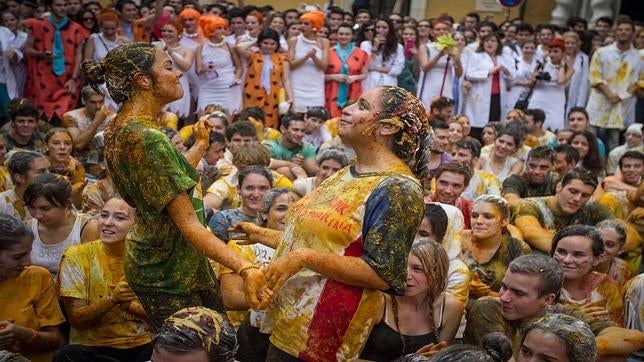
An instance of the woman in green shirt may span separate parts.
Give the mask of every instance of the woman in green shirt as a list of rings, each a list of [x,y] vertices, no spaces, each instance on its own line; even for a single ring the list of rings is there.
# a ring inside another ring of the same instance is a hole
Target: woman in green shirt
[[[132,206],[136,208],[137,223],[128,234],[126,240],[127,252],[124,266],[126,279],[141,301],[155,329],[159,328],[164,320],[176,311],[189,306],[202,306],[221,311],[223,307],[217,281],[207,258],[218,262],[237,272],[244,278],[246,295],[251,306],[258,309],[268,303],[268,295],[264,293],[266,282],[262,271],[227,248],[224,243],[205,228],[201,187],[195,166],[208,146],[208,137],[211,126],[203,120],[196,124],[194,132],[197,146],[188,151],[185,156],[178,152],[160,129],[158,119],[165,105],[182,97],[183,91],[179,81],[182,73],[174,68],[170,59],[163,51],[149,44],[133,43],[114,48],[101,62],[86,61],[83,65],[85,79],[96,89],[99,83],[105,82],[112,98],[122,105],[116,117],[105,130],[105,156],[117,192]]]

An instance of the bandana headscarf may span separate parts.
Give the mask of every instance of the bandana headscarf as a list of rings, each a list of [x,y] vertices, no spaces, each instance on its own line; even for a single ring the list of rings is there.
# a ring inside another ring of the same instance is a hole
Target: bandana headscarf
[[[314,30],[318,30],[323,26],[324,22],[324,13],[320,11],[316,10],[314,11],[308,12],[300,16],[300,20],[309,20]]]

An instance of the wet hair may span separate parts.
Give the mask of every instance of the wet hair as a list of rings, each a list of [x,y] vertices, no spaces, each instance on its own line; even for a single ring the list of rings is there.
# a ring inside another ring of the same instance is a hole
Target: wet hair
[[[455,143],[455,147],[469,150],[471,153],[473,158],[477,158],[480,157],[481,151],[481,146],[479,142],[473,139],[461,139]]]
[[[18,181],[15,179],[15,175],[26,175],[30,169],[34,160],[38,158],[45,158],[46,156],[38,152],[32,151],[16,151],[8,155],[5,164],[10,174],[12,180],[15,185]]]
[[[540,128],[542,126],[546,118],[546,116],[545,112],[541,109],[527,109],[525,112],[526,115],[528,115],[532,116],[534,122],[540,124]]]
[[[528,153],[526,161],[533,160],[545,160],[551,162],[549,163],[554,163],[555,152],[549,147],[544,145],[540,145],[531,149]]]
[[[399,87],[387,86],[381,86],[380,106],[382,110],[379,114],[379,122],[389,122],[399,127],[399,131],[393,135],[393,151],[395,155],[409,164],[413,173],[421,180],[425,180],[428,173],[429,151],[433,138],[433,134],[429,128],[426,112],[422,103],[415,95]]]
[[[33,241],[34,236],[29,227],[27,227],[23,221],[14,216],[8,214],[0,213],[0,251],[4,251],[15,245],[27,240]]]
[[[629,150],[631,151],[626,151],[619,159],[619,166],[620,170],[622,167],[623,160],[627,158],[639,160],[643,162],[644,162],[644,153],[637,151]]]
[[[442,243],[445,235],[447,231],[448,223],[448,219],[447,215],[445,211],[441,206],[434,203],[425,204],[424,217],[429,219],[432,230],[437,242]]]
[[[450,346],[434,355],[431,361],[434,362],[504,362],[509,360],[512,356],[512,345],[509,339],[501,332],[493,332],[484,336],[481,342],[482,347],[465,344],[457,344]]]
[[[418,258],[423,268],[429,287],[423,302],[432,310],[432,306],[434,302],[445,290],[447,285],[449,261],[448,255],[440,243],[435,241],[424,238],[412,244],[410,254]],[[434,320],[432,316],[429,320]]]
[[[226,128],[226,137],[227,141],[230,141],[234,135],[238,134],[244,137],[252,137],[257,138],[257,133],[256,129],[251,122],[247,121],[239,121],[234,123],[233,123]]]
[[[501,214],[502,218],[511,218],[511,209],[509,204],[503,197],[496,195],[489,194],[479,195],[473,202],[473,205],[482,202],[488,203],[494,206],[499,213]]]
[[[136,90],[134,79],[134,75],[138,73],[142,73],[149,76],[153,79],[152,67],[155,61],[155,57],[157,50],[153,44],[137,42],[139,43],[130,43],[122,45],[110,51],[104,59],[98,62],[87,58],[82,64],[82,70],[84,78],[93,89],[102,94],[98,87],[105,81],[110,95],[115,102],[120,103],[130,100],[133,96]]]
[[[161,328],[154,338],[152,343],[154,349],[162,349],[175,354],[183,354],[197,351],[206,350],[209,361],[233,362],[238,345],[235,331],[225,314],[202,307],[189,307],[176,312],[165,320]]]
[[[55,134],[60,133],[64,133],[68,135],[72,141],[73,143],[73,137],[72,135],[67,128],[57,127],[50,129],[47,133],[45,137],[45,143],[48,143],[52,136],[53,137]]]
[[[574,180],[580,180],[584,184],[592,186],[595,188],[597,187],[598,183],[596,176],[592,172],[581,167],[577,167],[562,176],[560,182],[563,188],[568,184]]]
[[[605,219],[598,223],[595,227],[599,230],[599,229],[612,230],[617,233],[619,238],[618,242],[622,245],[624,245],[626,241],[627,235],[627,230],[625,225],[623,221],[618,219]]]
[[[272,188],[273,182],[273,177],[271,171],[267,167],[259,165],[251,165],[239,171],[238,178],[238,184],[241,189],[244,179],[251,174],[257,174],[265,177],[268,181]]]
[[[572,316],[564,314],[546,314],[545,316],[530,323],[526,328],[521,341],[522,346],[526,337],[530,331],[535,330],[545,333],[549,333],[555,336],[564,344],[567,357],[570,362],[581,362],[594,361],[597,354],[597,348],[594,334],[588,325],[584,322]]]
[[[437,181],[444,172],[450,172],[462,175],[464,176],[464,186],[466,187],[468,186],[473,174],[472,169],[467,165],[454,161],[450,161],[439,166],[436,171],[435,178]]]
[[[507,270],[513,273],[540,277],[538,292],[539,297],[549,294],[553,294],[558,298],[564,279],[564,275],[560,265],[552,258],[546,255],[533,253],[518,257],[509,263]]]
[[[327,160],[333,160],[340,164],[343,168],[348,165],[349,161],[345,152],[338,148],[332,147],[323,150],[318,153],[317,157],[317,161],[318,165]]]
[[[264,146],[258,142],[250,142],[239,147],[233,154],[232,163],[235,165],[244,164],[249,166],[254,165],[258,165],[267,167],[270,165],[271,157],[270,151]]]
[[[23,197],[24,201],[27,206],[33,206],[37,199],[43,198],[49,203],[58,208],[70,208],[72,205],[71,201],[72,191],[72,187],[70,182],[66,177],[52,173],[46,173],[35,176],[33,183],[28,186],[25,191]]]
[[[574,132],[570,140],[571,146],[575,137],[580,136],[584,137],[588,144],[588,150],[587,155],[583,158],[581,158],[581,166],[593,172],[595,176],[599,176],[603,174],[604,170],[604,163],[601,156],[598,143],[597,138],[590,130],[586,129],[587,130]]]
[[[26,98],[19,97],[11,100],[7,106],[7,112],[9,117],[12,121],[19,117],[30,117],[38,119],[39,115],[38,109],[31,101]]]
[[[277,45],[276,51],[279,50],[280,46],[280,36],[275,30],[268,28],[262,30],[259,34],[257,38],[257,42],[258,46],[263,41],[267,39],[270,39],[275,41]]]
[[[577,150],[575,148],[568,144],[560,144],[562,145],[558,145],[554,148],[555,156],[559,153],[563,153],[565,155],[565,159],[568,164],[577,164],[579,160],[579,154]]]
[[[559,241],[566,237],[575,236],[579,236],[584,237],[590,240],[592,244],[591,246],[593,257],[599,257],[604,251],[604,244],[601,236],[596,227],[588,225],[577,224],[565,227],[557,232],[553,238],[550,253],[551,258],[555,254]]]

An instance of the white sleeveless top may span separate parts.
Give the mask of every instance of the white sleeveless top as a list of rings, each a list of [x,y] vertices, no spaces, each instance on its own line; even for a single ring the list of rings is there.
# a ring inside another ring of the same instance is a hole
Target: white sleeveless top
[[[302,65],[290,71],[291,85],[294,99],[293,104],[296,112],[306,112],[309,107],[325,105],[324,81],[324,71],[318,68],[312,59],[307,59]],[[317,46],[317,41],[313,41],[305,38],[300,34],[296,39],[294,54],[295,59],[303,58],[313,48],[316,53],[316,57],[321,58],[324,51]]]
[[[38,222],[35,218],[31,220],[31,229],[34,236],[34,240],[32,245],[31,258],[32,265],[37,265],[46,268],[54,276],[56,275],[64,252],[69,246],[80,244],[81,240],[82,220],[82,214],[78,212],[72,228],[66,239],[56,244],[44,244],[40,238],[38,228]]]

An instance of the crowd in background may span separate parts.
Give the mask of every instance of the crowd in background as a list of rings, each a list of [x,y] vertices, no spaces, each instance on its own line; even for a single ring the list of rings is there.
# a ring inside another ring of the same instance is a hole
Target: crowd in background
[[[534,361],[536,357],[575,361],[615,358],[644,359],[644,280],[641,257],[644,226],[644,25],[624,16],[599,19],[590,26],[584,18],[570,18],[565,27],[511,19],[497,24],[472,12],[458,20],[445,13],[417,20],[397,12],[378,17],[357,5],[352,9],[307,7],[277,11],[271,7],[239,6],[223,1],[203,6],[193,0],[118,1],[105,7],[94,0],[6,0],[0,7],[0,165],[0,357],[19,354],[32,361],[95,361],[97,355],[121,361],[163,360],[179,354],[195,353],[192,360],[264,361],[270,343],[276,344],[262,311],[252,310],[244,294],[241,274],[212,262],[227,316],[201,308],[171,316],[156,335],[140,301],[124,278],[125,235],[138,232],[131,200],[120,199],[105,161],[104,131],[129,91],[124,80],[118,96],[108,94],[106,85],[90,85],[82,77],[83,60],[99,61],[122,43],[150,42],[167,56],[166,69],[182,71],[183,96],[160,112],[160,129],[187,159],[196,158],[205,208],[205,225],[233,251],[262,268],[270,264],[278,243],[247,243],[233,228],[242,221],[283,232],[288,209],[339,172],[355,163],[356,152],[338,136],[345,106],[372,111],[362,95],[383,86],[398,86],[416,95],[424,105],[433,135],[423,184],[425,210],[405,265],[395,265],[408,274],[404,288],[380,293],[383,308],[373,311],[379,321],[362,337],[358,357],[365,360],[500,361]],[[198,119],[212,124],[205,153],[196,144]],[[356,331],[337,331],[349,340]]]

